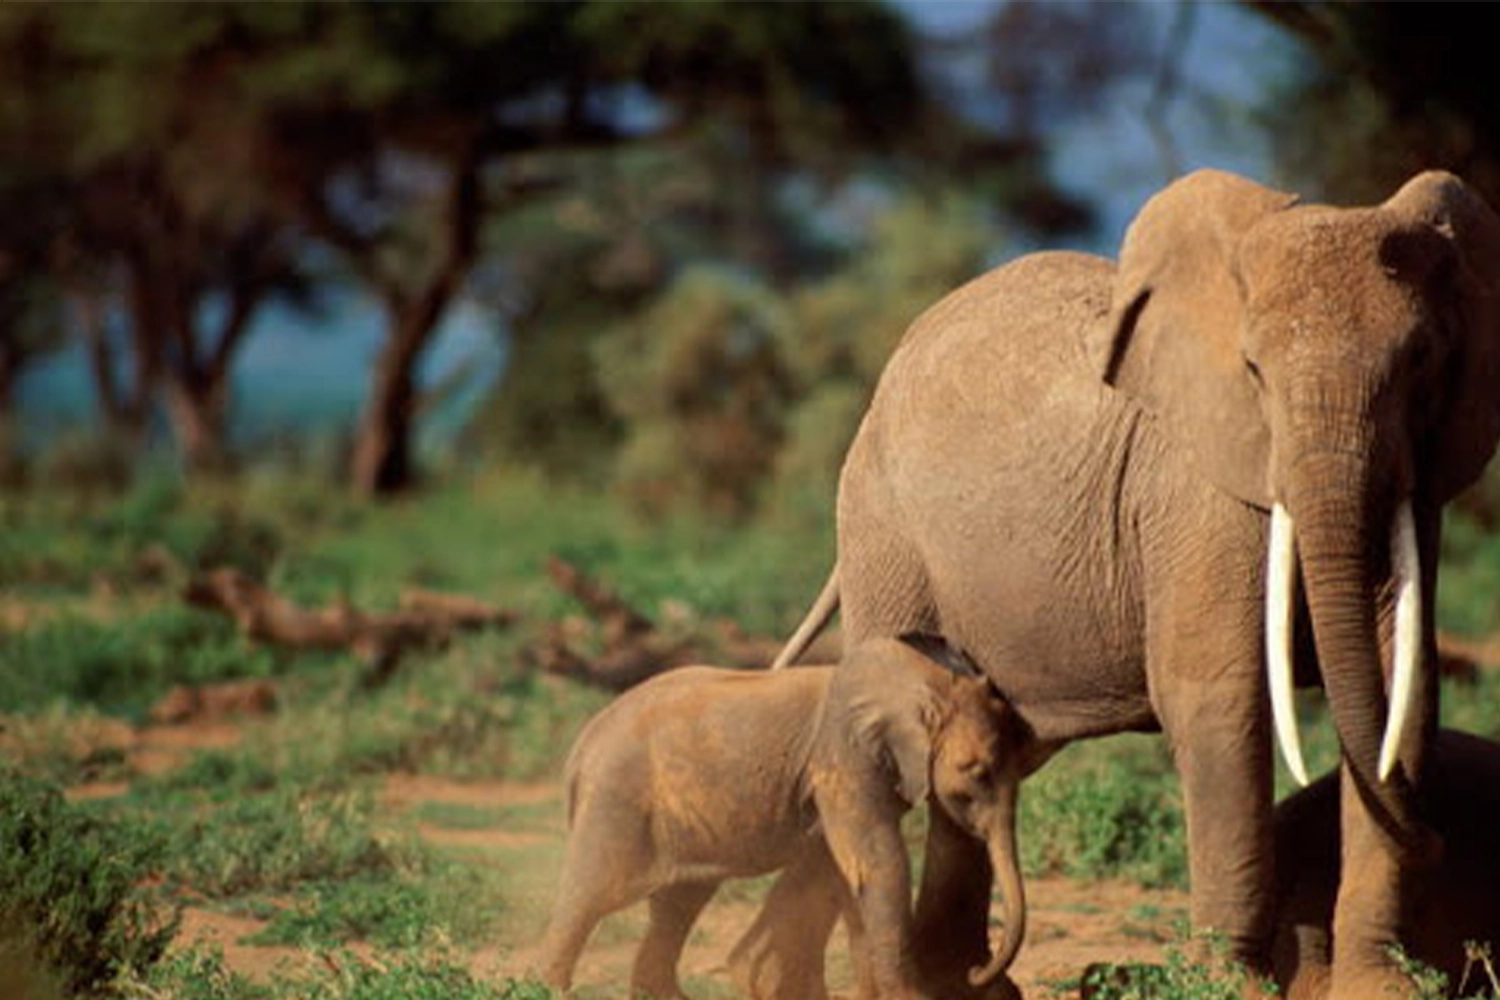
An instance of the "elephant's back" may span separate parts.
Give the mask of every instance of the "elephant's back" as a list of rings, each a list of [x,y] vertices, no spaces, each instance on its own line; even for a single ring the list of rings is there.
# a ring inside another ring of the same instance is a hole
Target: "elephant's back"
[[[734,841],[734,831],[748,832],[759,824],[790,829],[801,822],[802,804],[798,798],[813,722],[832,676],[832,666],[803,666],[775,672],[687,665],[667,671],[627,691],[588,722],[577,739],[565,768],[570,800],[628,802],[647,814],[657,840],[673,844],[677,857],[699,853],[720,858],[723,844]]]
[[[940,410],[1011,404],[1011,414],[1024,414],[1027,399],[1054,390],[1058,384],[1079,381],[1087,371],[1085,331],[1107,318],[1114,264],[1102,258],[1071,252],[1050,252],[1028,255],[994,269],[951,292],[917,317],[893,354],[878,384],[871,412],[890,410],[891,419],[902,420],[914,407],[927,414]]]
[[[918,318],[889,363],[842,472],[839,501],[839,567],[846,640],[934,628],[974,658],[1045,738],[1066,738],[1147,724],[1152,717],[1140,673],[1139,595],[1128,575],[1133,555],[1126,483],[1131,457],[1145,454],[1137,409],[1102,381],[1087,348],[1108,319],[1114,264],[1088,255],[1058,252],[1023,257],[963,286]],[[1076,706],[1106,703],[1109,712],[1080,712]]]

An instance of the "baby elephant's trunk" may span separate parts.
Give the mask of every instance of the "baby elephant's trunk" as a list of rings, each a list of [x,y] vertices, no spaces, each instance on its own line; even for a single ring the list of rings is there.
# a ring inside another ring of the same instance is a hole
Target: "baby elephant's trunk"
[[[1006,971],[1014,960],[1023,940],[1026,920],[1025,894],[1016,842],[1016,806],[1018,782],[1011,781],[1001,792],[994,817],[994,822],[987,839],[991,861],[1003,899],[1003,936],[987,963],[970,969],[969,980],[974,987],[988,986]]]

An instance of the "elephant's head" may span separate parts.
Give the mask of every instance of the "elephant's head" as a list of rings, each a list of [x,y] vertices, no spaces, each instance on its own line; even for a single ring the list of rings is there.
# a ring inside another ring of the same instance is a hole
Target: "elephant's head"
[[[1349,767],[1381,826],[1409,845],[1418,831],[1408,811],[1407,784],[1415,778],[1437,694],[1421,659],[1432,646],[1432,608],[1441,504],[1478,478],[1500,435],[1500,220],[1463,182],[1444,172],[1423,172],[1380,206],[1346,209],[1309,204],[1229,174],[1203,170],[1174,183],[1151,200],[1131,226],[1122,249],[1111,320],[1090,346],[1102,377],[1133,398],[1187,451],[1203,476],[1236,499],[1271,512],[1267,591],[1267,648],[1278,734],[1294,772],[1302,770],[1290,706],[1292,591],[1300,569],[1325,686]],[[1394,619],[1388,701],[1381,641],[1383,616]]]
[[[986,964],[971,971],[971,984],[986,987],[1008,969],[1022,942],[1026,920],[1024,891],[1015,836],[1017,796],[1020,780],[1043,763],[1050,749],[1031,740],[1029,729],[984,676],[958,669],[952,657],[938,656],[949,662],[942,668],[904,644],[892,642],[891,647],[903,646],[895,656],[883,648],[879,655],[912,661],[903,669],[911,684],[882,684],[867,702],[864,731],[873,736],[864,745],[887,762],[898,795],[909,807],[929,802],[987,846],[1002,895],[1004,934]]]

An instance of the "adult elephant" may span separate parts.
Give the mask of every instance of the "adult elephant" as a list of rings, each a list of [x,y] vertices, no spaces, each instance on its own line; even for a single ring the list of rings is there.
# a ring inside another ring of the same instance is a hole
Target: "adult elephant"
[[[1220,931],[1238,957],[1265,969],[1273,914],[1272,717],[1294,770],[1302,771],[1290,696],[1293,678],[1325,685],[1342,747],[1344,872],[1335,921],[1332,994],[1363,999],[1396,982],[1386,947],[1400,938],[1407,884],[1436,849],[1418,811],[1417,782],[1436,711],[1433,610],[1442,504],[1479,476],[1500,434],[1500,219],[1455,176],[1423,172],[1380,206],[1344,209],[1311,204],[1224,172],[1198,171],[1151,198],[1128,231],[1118,265],[1078,253],[1042,253],[1021,258],[955,291],[916,320],[888,364],[844,465],[839,488],[837,568],[778,662],[790,662],[840,606],[847,642],[918,632],[939,635],[978,664],[1043,741],[1062,741],[1128,730],[1164,730],[1184,788],[1194,926]],[[952,976],[983,949],[984,855],[947,825],[934,824],[918,920],[918,950]],[[860,697],[852,680],[829,697]]]

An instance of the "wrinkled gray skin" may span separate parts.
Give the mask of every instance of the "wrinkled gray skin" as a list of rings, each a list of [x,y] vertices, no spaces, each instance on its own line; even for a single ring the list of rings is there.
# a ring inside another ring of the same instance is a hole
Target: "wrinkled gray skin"
[[[791,659],[839,606],[848,641],[931,632],[972,658],[1042,740],[1064,741],[1126,730],[1164,730],[1182,782],[1189,838],[1193,925],[1220,931],[1237,957],[1266,970],[1273,923],[1272,762],[1263,635],[1269,507],[1280,502],[1295,522],[1301,593],[1294,655],[1300,682],[1324,685],[1344,752],[1342,825],[1348,872],[1340,886],[1331,995],[1361,1000],[1403,983],[1387,958],[1410,886],[1434,845],[1415,808],[1422,759],[1436,712],[1437,684],[1418,670],[1416,724],[1405,732],[1391,780],[1378,779],[1394,597],[1389,539],[1398,504],[1410,500],[1420,556],[1421,650],[1434,663],[1433,606],[1442,504],[1479,476],[1500,431],[1500,219],[1454,176],[1424,172],[1379,207],[1346,210],[1308,204],[1232,175],[1203,170],[1170,185],[1147,204],[1128,231],[1119,263],[1068,252],[1029,255],[968,283],[921,315],[890,360],[844,465],[837,504],[838,562],[825,591],[777,663]],[[918,912],[917,955],[938,980],[955,982],[984,949],[984,852],[937,823]]]
[[[1409,955],[1444,972],[1456,996],[1465,974],[1465,942],[1500,945],[1500,744],[1455,731],[1440,731],[1430,749],[1423,780],[1426,817],[1445,842],[1442,861],[1415,884],[1402,941]],[[1273,953],[1276,979],[1290,1000],[1321,997],[1327,989],[1332,959],[1331,932],[1340,863],[1338,775],[1331,775],[1282,802],[1276,810],[1275,831],[1277,850],[1277,935]],[[1469,995],[1487,983],[1482,969],[1474,968],[1462,993]]]
[[[834,670],[825,666],[771,673],[688,666],[665,673],[627,692],[588,723],[578,739],[566,767],[570,828],[562,878],[540,959],[543,980],[560,991],[569,988],[578,956],[599,919],[643,898],[649,899],[649,927],[632,969],[631,993],[664,998],[682,996],[676,969],[686,935],[722,880],[783,870],[756,921],[729,958],[733,977],[752,998],[825,999],[823,964],[827,942],[840,916],[847,918],[859,995],[875,995],[862,935],[864,927],[819,827],[848,831],[852,820],[837,813],[849,807],[816,791],[812,773],[813,734]],[[1005,729],[1010,717],[982,679],[957,676],[898,641],[855,652],[856,657],[877,663],[906,696],[864,703],[857,752],[844,761],[905,794],[879,820],[897,830],[901,813],[929,798],[994,845],[1002,884],[1015,890],[1006,901],[1005,924],[1016,931],[1014,943],[1001,943],[989,979],[998,979],[1014,953],[1025,917],[1014,840],[1015,788],[996,752],[1012,742]]]

